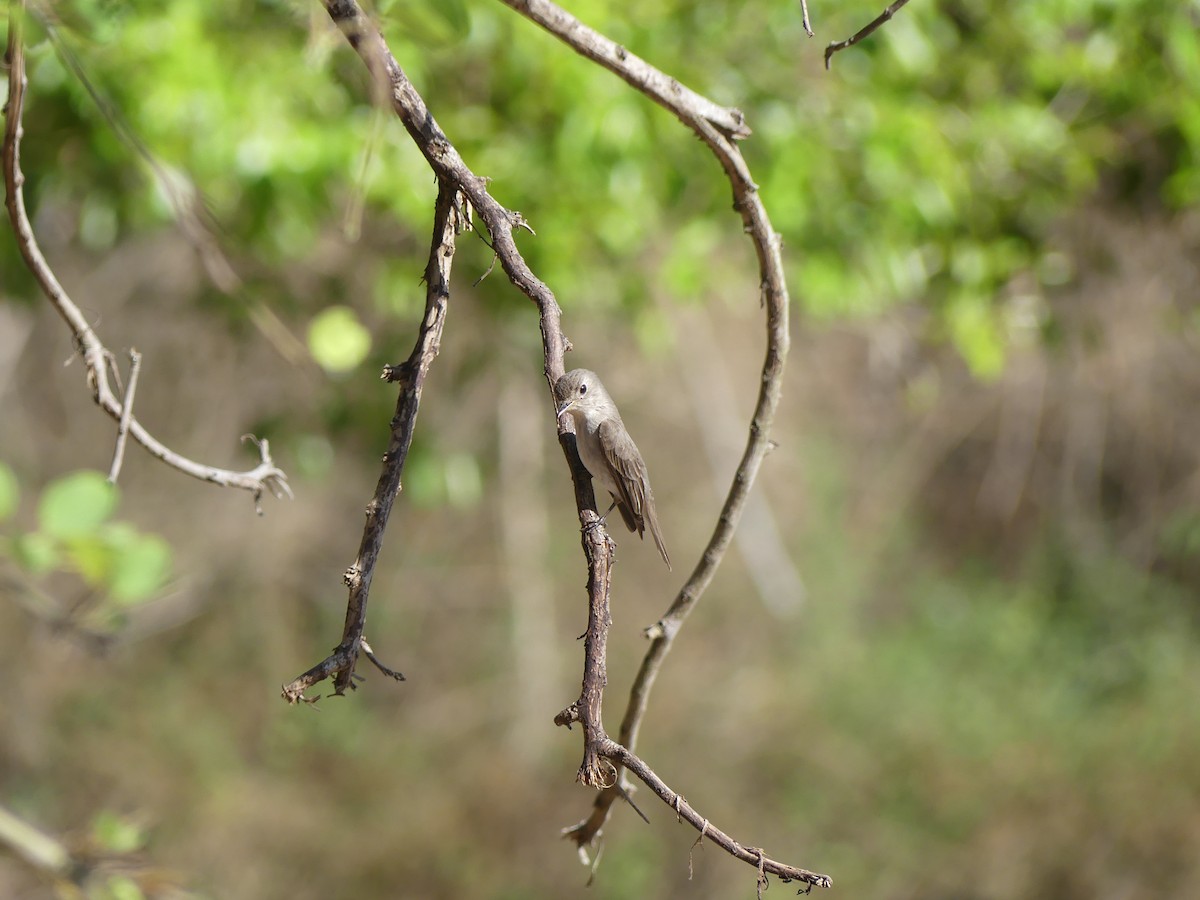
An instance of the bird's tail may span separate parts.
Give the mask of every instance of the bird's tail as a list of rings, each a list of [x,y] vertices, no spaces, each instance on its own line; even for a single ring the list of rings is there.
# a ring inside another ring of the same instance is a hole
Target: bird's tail
[[[671,569],[671,565],[666,547],[661,532],[654,509],[653,504],[649,503],[646,508],[645,515],[646,524],[650,530],[653,540],[669,570]]]

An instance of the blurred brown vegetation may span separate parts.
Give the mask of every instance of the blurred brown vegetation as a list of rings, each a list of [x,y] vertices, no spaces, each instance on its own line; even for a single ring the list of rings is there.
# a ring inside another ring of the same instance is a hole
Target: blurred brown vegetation
[[[998,382],[981,386],[947,353],[920,340],[909,309],[860,326],[799,327],[783,419],[761,489],[807,588],[803,605],[790,616],[763,602],[738,555],[732,555],[658,684],[642,751],[691,802],[736,836],[827,871],[848,896],[1186,896],[1198,872],[1194,606],[1162,597],[1149,573],[1166,568],[1190,592],[1195,568],[1162,546],[1163,530],[1196,506],[1195,339],[1177,325],[1194,311],[1195,221],[1127,223],[1099,212],[1063,229],[1070,250],[1097,263],[1077,288],[1051,300],[1061,338],[1021,349]],[[400,507],[373,595],[371,641],[411,679],[398,687],[372,677],[354,697],[298,711],[278,701],[277,686],[321,655],[341,628],[341,571],[351,557],[376,471],[376,447],[336,445],[330,479],[297,482],[297,498],[255,518],[247,497],[190,483],[138,452],[125,463],[122,515],[167,536],[176,550],[176,579],[164,598],[138,610],[103,653],[10,602],[0,605],[6,695],[0,745],[4,796],[49,827],[80,839],[102,809],[145,823],[154,861],[213,896],[743,896],[751,890],[749,873],[711,850],[696,850],[694,882],[686,884],[691,835],[646,799],[650,827],[620,811],[593,888],[556,831],[584,813],[589,796],[571,783],[579,742],[549,721],[576,689],[585,606],[574,516],[535,361],[470,363],[471,345],[488,339],[462,290],[419,420],[422,439],[483,459],[483,494],[474,506]],[[275,407],[316,418],[320,376],[280,364],[253,336],[237,339],[188,301],[201,280],[187,248],[164,236],[95,262],[56,254],[63,275],[147,361],[139,414],[174,445],[202,458],[233,464],[237,437]],[[78,466],[106,466],[112,429],[89,405],[60,325],[46,308],[6,310],[3,455],[32,486]],[[583,323],[571,333],[581,347],[597,347],[647,452],[672,542],[683,559],[702,545],[722,479],[695,450],[701,435],[677,364],[695,345],[647,361],[624,349],[621,325]],[[609,712],[628,685],[646,626],[663,608],[674,583],[643,545],[624,538],[617,572]],[[757,307],[715,299],[679,316],[707,319],[744,415],[756,375]],[[496,410],[501,399],[529,424],[507,462],[499,450]],[[0,866],[4,896],[42,895],[11,860]],[[365,376],[353,391],[389,393]]]
[[[262,259],[244,296],[214,295],[190,246],[170,227],[125,228],[101,250],[79,237],[89,198],[61,190],[42,196],[35,221],[55,269],[111,346],[144,353],[138,416],[173,448],[217,465],[251,466],[242,433],[268,436],[298,495],[256,517],[248,497],[184,479],[131,446],[122,472],[120,517],[167,538],[175,552],[172,583],[99,642],[22,604],[20,577],[0,580],[0,803],[100,865],[91,896],[117,896],[105,873],[123,872],[149,897],[187,891],[214,898],[443,897],[516,898],[753,897],[754,872],[695,840],[643,792],[649,824],[618,808],[593,885],[558,830],[583,818],[592,795],[573,783],[580,738],[550,720],[578,691],[587,600],[569,479],[555,440],[533,312],[514,300],[497,274],[474,287],[490,257],[470,240],[461,248],[445,340],[424,395],[413,456],[372,591],[368,636],[377,653],[410,679],[397,686],[373,674],[354,695],[296,710],[279,700],[279,686],[324,656],[340,635],[345,594],[340,575],[355,553],[394,398],[371,367],[408,354],[418,307],[380,303],[374,278],[397,256],[419,260],[396,277],[414,296],[426,235],[373,208],[355,245],[328,221],[297,261]],[[916,296],[857,317],[797,315],[784,403],[758,489],[765,507],[746,525],[753,549],[732,551],[661,673],[640,750],[668,783],[739,841],[833,876],[835,891],[848,898],[1181,898],[1200,895],[1200,637],[1198,633],[1200,217],[1153,201],[1153,189],[1099,185],[1080,206],[1056,208],[1039,259],[1068,273],[1042,282],[1024,268],[999,285],[993,302],[1011,343],[995,378],[971,372],[935,304]],[[564,319],[577,363],[600,371],[646,457],[676,571],[668,574],[652,548],[618,532],[607,712],[613,725],[644,647],[640,629],[656,620],[709,535],[757,387],[762,327],[748,250],[726,219],[686,302],[656,279],[668,239],[623,258],[646,295],[603,306],[609,274],[564,252],[583,288]],[[0,301],[0,453],[23,487],[16,527],[33,528],[39,489],[69,470],[108,467],[114,427],[91,406],[67,332],[9,268]],[[353,304],[375,337],[370,362],[340,376],[286,358],[245,312],[261,298],[299,335],[309,310],[333,303]],[[0,852],[0,898],[50,898],[61,889]],[[134,855],[98,847],[99,824],[116,819],[139,833]],[[43,587],[66,604],[87,599],[77,577],[56,574]],[[271,185],[238,207],[271,223]],[[804,271],[808,246],[789,240],[789,260]],[[537,238],[552,257],[563,229],[548,228]]]

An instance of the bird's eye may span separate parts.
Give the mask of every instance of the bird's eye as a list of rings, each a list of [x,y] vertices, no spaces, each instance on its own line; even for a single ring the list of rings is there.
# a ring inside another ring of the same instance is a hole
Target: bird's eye
[[[582,383],[579,388],[580,395],[584,395],[587,391],[587,387],[588,387],[586,383]]]

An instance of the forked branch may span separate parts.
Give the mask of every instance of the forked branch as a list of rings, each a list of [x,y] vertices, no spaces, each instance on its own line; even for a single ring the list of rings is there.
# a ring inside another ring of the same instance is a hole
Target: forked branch
[[[254,496],[256,509],[261,513],[261,497],[266,490],[278,498],[292,495],[285,473],[273,464],[266,441],[256,442],[260,452],[260,464],[247,472],[236,472],[195,462],[173,451],[154,437],[131,413],[110,386],[108,363],[114,356],[103,344],[57,278],[40,249],[27,214],[23,193],[24,177],[20,165],[20,142],[23,134],[22,118],[27,79],[22,35],[25,13],[24,0],[12,0],[9,9],[9,27],[6,53],[9,69],[2,157],[6,194],[5,203],[21,255],[48,300],[64,320],[72,333],[77,350],[83,358],[94,402],[118,423],[122,434],[127,433],[153,456],[183,473],[207,482],[249,490]],[[132,403],[132,390],[126,397]]]
[[[622,768],[632,771],[703,834],[717,832],[661,781],[631,750],[649,689],[673,637],[711,578],[732,537],[749,488],[770,445],[768,435],[780,394],[782,370],[788,346],[787,323],[788,299],[778,241],[735,140],[749,133],[739,113],[724,111],[580,23],[558,7],[540,0],[508,3],[592,59],[596,59],[675,114],[704,140],[722,164],[733,188],[734,202],[759,258],[761,299],[767,311],[768,343],[760,391],[745,452],[709,546],[684,588],[655,628],[657,634],[639,674],[622,729],[622,746],[608,738],[599,716],[606,677],[604,662],[612,546],[596,512],[591,482],[576,453],[569,419],[560,420],[560,441],[572,473],[589,570],[589,620],[581,696],[555,718],[559,725],[584,724],[585,750],[578,780],[595,786],[612,785],[599,796],[617,796]],[[467,167],[388,48],[381,34],[353,0],[322,0],[328,12],[377,81],[385,84],[391,105],[438,178],[461,191],[487,230],[497,257],[508,278],[537,305],[543,342],[544,370],[550,390],[564,371],[563,355],[569,344],[561,330],[561,312],[551,290],[533,274],[514,244],[513,230],[525,224],[519,214],[502,207],[487,191],[486,182]],[[769,871],[786,880],[805,880],[809,885],[830,886],[829,877],[766,860],[761,851],[748,850],[727,837],[721,846],[762,873]],[[593,840],[608,811],[606,806],[598,824],[576,838],[582,847]]]
[[[502,268],[511,281],[537,305],[543,346],[544,372],[552,396],[552,386],[564,372],[564,354],[570,345],[561,329],[561,311],[551,289],[535,276],[516,247],[513,230],[527,226],[519,213],[506,209],[487,192],[486,180],[470,171],[389,49],[381,33],[354,0],[323,0],[328,13],[366,66],[381,91],[442,184],[453,185],[488,232],[490,243]],[[574,449],[574,437],[569,419],[559,420],[560,443],[571,469],[585,546],[598,535],[590,567],[589,590],[593,609],[604,608],[603,621],[607,622],[607,580],[602,570],[611,564],[612,549],[596,510],[591,482]],[[587,768],[586,761],[580,771],[582,779]]]

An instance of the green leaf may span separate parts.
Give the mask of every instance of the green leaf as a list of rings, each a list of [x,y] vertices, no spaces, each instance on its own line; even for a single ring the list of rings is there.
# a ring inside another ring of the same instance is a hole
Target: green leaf
[[[60,566],[60,552],[58,542],[51,536],[38,532],[19,535],[13,542],[13,550],[14,556],[20,565],[32,574],[41,575]]]
[[[106,588],[111,578],[113,556],[113,552],[107,540],[96,533],[67,540],[65,545],[71,568],[91,587],[98,589]]]
[[[309,350],[316,362],[329,372],[344,372],[354,369],[365,359],[371,347],[371,336],[351,308],[343,306],[332,306],[319,313],[310,324],[308,335]]]
[[[110,516],[116,507],[118,497],[116,488],[97,472],[88,470],[70,474],[50,484],[43,492],[38,509],[38,518],[42,530],[53,537],[68,538],[85,535],[92,532]]]
[[[948,311],[947,318],[954,343],[975,376],[983,380],[993,379],[999,376],[1003,369],[1006,355],[1006,346],[993,312],[985,298],[974,296],[964,296],[957,299]]]
[[[19,491],[16,477],[10,467],[0,461],[0,521],[15,513],[19,500]]]
[[[108,811],[101,811],[93,822],[92,831],[97,844],[112,853],[125,854],[140,849],[146,841],[143,829],[134,822]]]
[[[161,589],[170,575],[172,564],[172,549],[166,541],[157,535],[138,535],[136,540],[116,550],[113,555],[108,591],[115,602],[126,605],[133,605],[148,599]]]
[[[135,881],[124,875],[110,876],[105,886],[107,895],[112,900],[145,900],[145,895]]]

